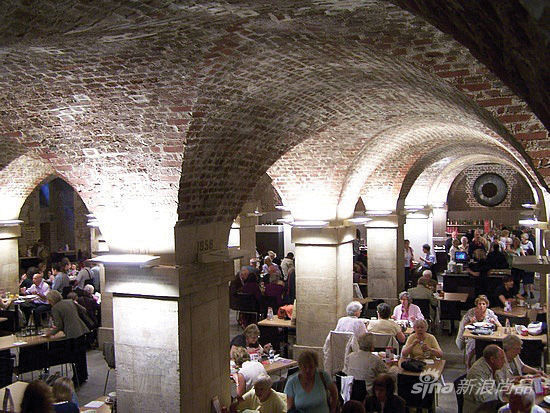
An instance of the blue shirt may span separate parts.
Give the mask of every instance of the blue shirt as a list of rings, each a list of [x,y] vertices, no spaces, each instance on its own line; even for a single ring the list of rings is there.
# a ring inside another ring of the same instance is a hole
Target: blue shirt
[[[301,413],[329,413],[329,409],[327,401],[327,393],[321,379],[320,374],[323,374],[327,388],[332,382],[329,375],[323,371],[317,371],[315,375],[315,382],[311,392],[308,393],[304,391],[299,379],[299,373],[296,373],[288,378],[284,391],[288,397],[292,397],[294,400],[294,407]]]
[[[428,269],[433,265],[436,263],[436,259],[435,255],[431,255],[430,253],[426,253],[424,259],[427,260],[422,262],[422,267]]]

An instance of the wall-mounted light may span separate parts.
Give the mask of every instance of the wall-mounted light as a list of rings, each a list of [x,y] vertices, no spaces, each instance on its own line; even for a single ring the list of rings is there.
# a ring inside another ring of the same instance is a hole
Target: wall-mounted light
[[[24,221],[20,220],[0,220],[0,227],[10,227],[17,226],[21,225]]]
[[[523,203],[521,206],[526,209],[538,209],[536,204],[528,203]]]
[[[389,210],[367,210],[366,213],[366,215],[371,216],[384,216],[391,215],[393,211]]]
[[[443,208],[447,205],[446,204],[445,202],[441,202],[439,203],[434,203],[431,205],[433,209],[434,208]]]
[[[264,213],[259,211],[260,210],[255,210],[254,212],[250,212],[245,215],[248,217],[259,217],[264,215]]]
[[[518,221],[519,224],[523,226],[535,227],[536,228],[546,229],[547,227],[547,222],[539,221],[539,220],[535,218],[530,218],[532,219],[522,219]]]
[[[294,227],[307,228],[323,228],[329,225],[329,221],[315,220],[300,220],[298,221],[293,221],[293,222],[289,224]]]

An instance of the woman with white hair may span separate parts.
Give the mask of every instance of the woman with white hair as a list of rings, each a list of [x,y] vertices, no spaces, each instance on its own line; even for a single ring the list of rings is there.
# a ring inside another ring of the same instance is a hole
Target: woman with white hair
[[[535,394],[533,388],[529,386],[514,385],[511,389],[508,397],[509,403],[501,407],[498,411],[498,413],[526,412],[533,413],[543,413],[546,411],[535,404]]]
[[[271,389],[273,382],[269,375],[265,374],[262,374],[256,378],[253,388],[246,393],[240,398],[236,399],[230,406],[230,412],[234,413],[238,411],[255,411],[267,413],[287,413],[286,394],[277,392]]]
[[[410,357],[416,359],[422,359],[438,357],[442,357],[443,353],[435,337],[431,334],[427,333],[428,324],[424,319],[419,319],[414,322],[413,327],[415,332],[409,336],[405,345],[402,350],[402,357]]]
[[[416,304],[412,304],[413,301],[408,292],[404,291],[399,294],[399,299],[401,303],[395,307],[393,313],[392,318],[395,320],[407,320],[413,322],[418,319],[425,319],[420,309]]]
[[[359,319],[362,309],[362,304],[357,301],[352,301],[347,305],[346,310],[347,315],[339,319],[336,327],[334,331],[345,332],[353,332],[358,339],[361,335],[366,334],[366,327],[364,322]]]
[[[502,345],[505,355],[505,363],[500,372],[503,376],[504,380],[527,374],[537,374],[546,376],[542,371],[524,364],[519,355],[521,352],[523,344],[522,340],[516,335],[508,335],[503,340]]]

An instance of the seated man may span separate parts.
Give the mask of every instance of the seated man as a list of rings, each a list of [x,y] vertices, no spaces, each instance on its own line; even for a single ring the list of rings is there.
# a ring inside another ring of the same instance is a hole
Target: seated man
[[[534,404],[536,399],[534,391],[531,387],[523,386],[513,386],[510,391],[509,399],[509,403],[499,409],[497,413],[512,413],[519,412],[540,413],[544,413],[546,410]]]
[[[260,330],[256,324],[249,324],[243,331],[243,333],[236,336],[231,340],[230,345],[230,351],[232,351],[238,347],[243,347],[247,349],[256,349],[258,353],[267,352],[271,349],[271,344],[269,343],[262,347],[258,341],[260,337]]]
[[[423,269],[431,269],[434,264],[436,263],[436,256],[430,253],[431,248],[429,244],[424,244],[422,247],[423,252],[424,256],[420,255],[419,256],[419,260],[420,260],[422,264],[421,264]]]
[[[405,342],[405,336],[401,330],[401,327],[394,321],[390,319],[391,313],[392,315],[391,308],[387,303],[380,303],[377,307],[378,320],[371,320],[367,327],[367,331],[371,333],[385,334],[394,335],[400,344]]]
[[[233,413],[243,411],[247,409],[264,413],[287,413],[286,394],[274,391],[271,387],[273,383],[272,379],[267,374],[261,374],[254,383],[254,387],[243,395],[241,398],[237,398],[230,406],[230,412]]]
[[[504,366],[499,373],[501,376],[503,381],[515,377],[527,374],[537,374],[545,376],[543,372],[525,364],[523,362],[519,356],[523,344],[521,339],[516,335],[509,335],[503,339],[503,347],[505,355],[505,361]]]
[[[436,307],[438,302],[434,295],[433,296],[434,291],[430,287],[430,281],[424,277],[421,277],[418,281],[418,286],[408,289],[407,291],[410,297],[414,300],[425,299],[430,301],[431,306]]]
[[[466,378],[468,385],[464,392],[464,399],[463,412],[476,412],[478,408],[482,409],[487,408],[487,411],[495,411],[496,407],[502,404],[499,399],[498,389],[498,385],[501,381],[501,377],[497,372],[505,365],[505,355],[503,350],[495,344],[491,344],[486,346],[483,352],[483,357],[477,360],[472,366],[468,372]]]
[[[50,290],[49,285],[43,281],[43,277],[41,273],[36,273],[33,277],[33,285],[28,288],[21,288],[20,293],[22,295],[29,295],[34,294],[38,296],[37,298],[30,302],[26,302],[21,305],[21,309],[25,314],[28,320],[31,312],[33,312],[34,322],[37,327],[41,325],[42,314],[51,310],[51,306],[47,300],[46,295]]]
[[[358,339],[359,347],[359,351],[354,351],[346,356],[343,371],[348,375],[352,376],[357,380],[365,380],[366,390],[368,395],[372,395],[372,385],[377,375],[388,372],[388,368],[383,360],[379,356],[372,353],[374,349],[374,343],[372,334],[363,334]],[[396,370],[396,366],[394,366],[391,371]]]
[[[358,339],[362,335],[366,334],[367,330],[366,329],[365,322],[359,319],[362,309],[362,304],[357,301],[353,301],[348,304],[346,308],[347,316],[340,318],[334,331],[347,332],[353,332]]]
[[[523,298],[518,292],[517,294],[514,285],[514,280],[512,276],[507,276],[503,278],[503,285],[498,286],[494,294],[495,299],[494,302],[496,302],[498,306],[504,307],[509,300],[513,304],[518,300],[523,300]]]

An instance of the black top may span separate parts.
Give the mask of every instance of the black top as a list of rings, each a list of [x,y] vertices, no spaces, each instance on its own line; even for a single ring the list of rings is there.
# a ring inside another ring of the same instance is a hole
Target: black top
[[[246,348],[247,347],[245,335],[244,334],[240,334],[232,338],[230,344],[230,348],[233,346]],[[249,347],[259,347],[260,345],[257,341],[256,343],[248,346]]]
[[[20,287],[21,288],[30,288],[33,284],[32,278],[27,278],[21,282]]]
[[[491,269],[505,269],[509,268],[507,259],[505,254],[499,250],[500,251],[491,251],[487,256],[487,262]]]
[[[69,401],[67,402],[62,402],[54,404],[53,406],[56,413],[79,413],[79,408],[73,402]]]
[[[503,295],[505,299],[514,298],[515,294],[514,288],[509,289],[511,290],[505,290],[507,289],[503,286],[505,285],[501,285],[496,288],[494,296],[495,300],[495,306],[501,306],[503,305],[499,298],[502,294]]]
[[[372,413],[376,412],[385,413],[405,413],[406,409],[406,404],[404,399],[399,396],[395,395],[390,395],[387,399],[382,412],[381,405],[375,396],[370,396],[365,399],[365,409],[367,413]]]

